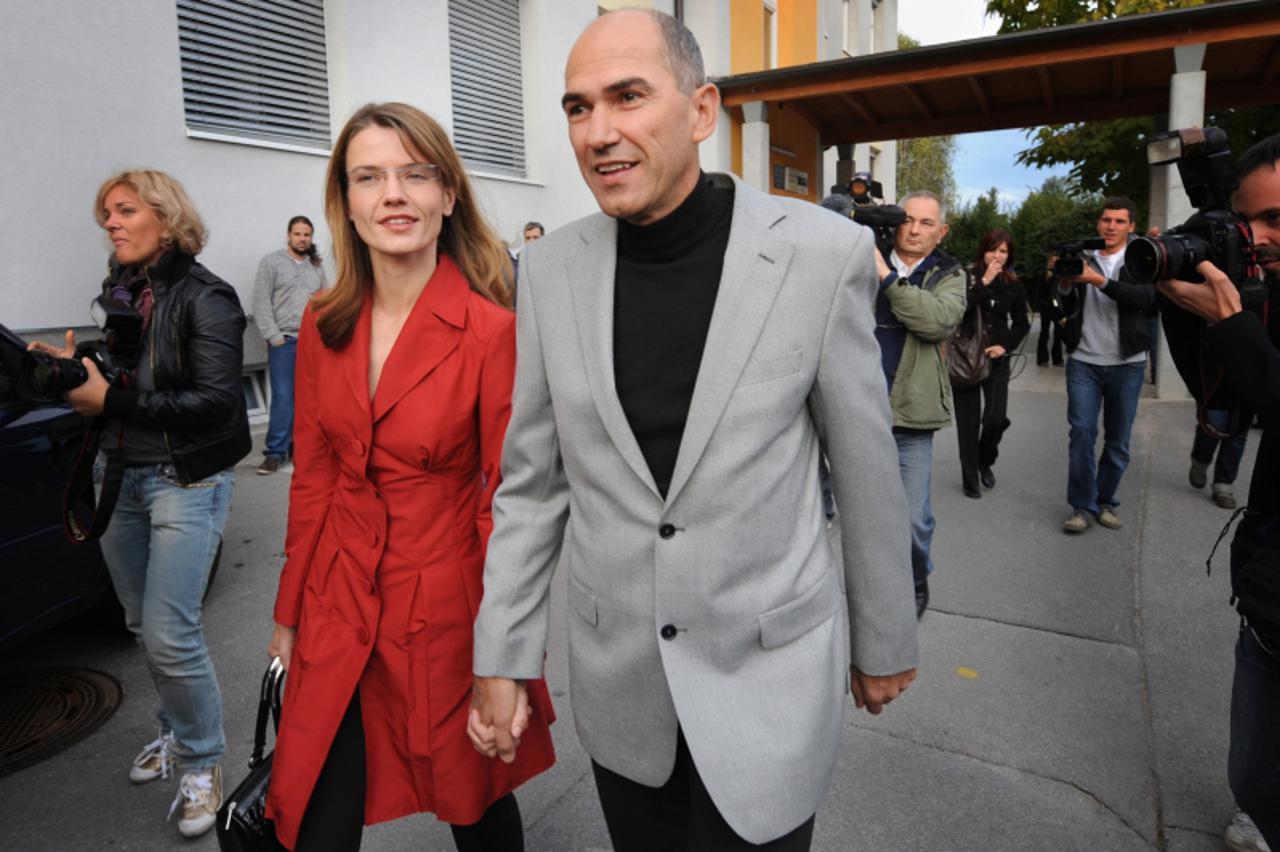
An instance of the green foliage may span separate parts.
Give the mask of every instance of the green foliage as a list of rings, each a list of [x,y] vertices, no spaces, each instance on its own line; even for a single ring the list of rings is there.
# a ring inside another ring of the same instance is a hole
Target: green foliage
[[[1017,269],[1025,282],[1038,281],[1041,271],[1046,268],[1050,244],[1096,236],[1096,223],[1100,210],[1101,194],[1078,194],[1066,179],[1051,176],[1039,189],[1032,192],[1010,218],[1010,230],[1013,234],[1017,255]]]
[[[1145,138],[1164,128],[1164,117],[1138,117],[1105,122],[1077,123],[1036,128],[1027,132],[1034,145],[1019,153],[1017,162],[1033,167],[1070,166],[1068,180],[1075,193],[1093,192],[1131,197],[1139,208],[1139,224],[1148,222],[1151,171],[1145,160]],[[1021,0],[987,0],[987,14],[1002,16],[1001,34],[1203,5],[1223,0],[1040,0],[1034,4]],[[1205,116],[1205,125],[1221,127],[1228,135],[1232,152],[1237,156],[1253,143],[1280,131],[1280,106],[1269,106],[1253,109],[1223,109]]]
[[[982,237],[993,229],[1010,229],[1010,215],[1000,209],[997,188],[992,187],[989,191],[969,204],[961,204],[948,215],[949,232],[943,245],[943,249],[965,265],[971,264],[976,258],[977,248]]]
[[[898,141],[896,178],[898,199],[917,189],[931,191],[942,197],[949,207],[954,207],[956,186],[952,164],[956,146],[955,136],[925,137]],[[898,37],[899,50],[919,47],[920,42],[901,32]]]

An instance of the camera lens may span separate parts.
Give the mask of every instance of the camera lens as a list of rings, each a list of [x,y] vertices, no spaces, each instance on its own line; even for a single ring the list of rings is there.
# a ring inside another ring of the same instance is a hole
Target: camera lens
[[[1151,283],[1169,277],[1168,270],[1171,266],[1170,261],[1176,266],[1176,259],[1171,257],[1171,249],[1177,251],[1180,258],[1181,246],[1165,237],[1142,237],[1130,243],[1126,249],[1124,259],[1124,266],[1130,277],[1136,281]]]

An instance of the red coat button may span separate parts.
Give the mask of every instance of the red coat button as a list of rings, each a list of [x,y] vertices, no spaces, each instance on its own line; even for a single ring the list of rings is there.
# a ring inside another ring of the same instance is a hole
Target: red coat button
[[[357,638],[360,644],[365,645],[369,644],[369,635],[367,630],[363,627],[360,627],[357,632]]]

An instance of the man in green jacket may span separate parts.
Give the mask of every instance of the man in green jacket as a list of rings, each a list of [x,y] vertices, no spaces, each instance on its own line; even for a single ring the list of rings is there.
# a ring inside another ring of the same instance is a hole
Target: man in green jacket
[[[965,312],[968,274],[962,265],[936,248],[947,232],[945,202],[934,193],[921,191],[908,194],[901,201],[907,220],[898,228],[894,245],[887,258],[876,255],[880,284],[876,305],[876,337],[881,347],[882,363],[888,385],[900,470],[911,516],[912,560],[918,617],[928,605],[928,575],[933,569],[930,551],[935,522],[930,503],[933,433],[951,422],[951,393],[944,348]]]

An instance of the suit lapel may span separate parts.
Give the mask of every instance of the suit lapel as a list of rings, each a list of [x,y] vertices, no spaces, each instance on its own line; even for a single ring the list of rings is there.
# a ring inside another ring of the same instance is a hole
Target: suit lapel
[[[784,280],[794,247],[770,229],[786,215],[780,206],[735,179],[736,189],[732,224],[714,309],[686,423],[666,500],[668,506],[674,502],[703,454],[758,339]]]
[[[457,348],[465,322],[468,285],[450,259],[442,253],[436,269],[407,318],[383,366],[372,404],[373,421],[377,422]],[[365,354],[367,388],[368,345],[366,341]]]
[[[580,232],[581,246],[565,260],[565,272],[573,296],[574,314],[591,395],[604,427],[623,458],[641,480],[659,497],[658,490],[620,403],[615,382],[613,343],[614,301],[617,243],[617,226],[615,220],[602,215],[594,218],[592,226]]]

